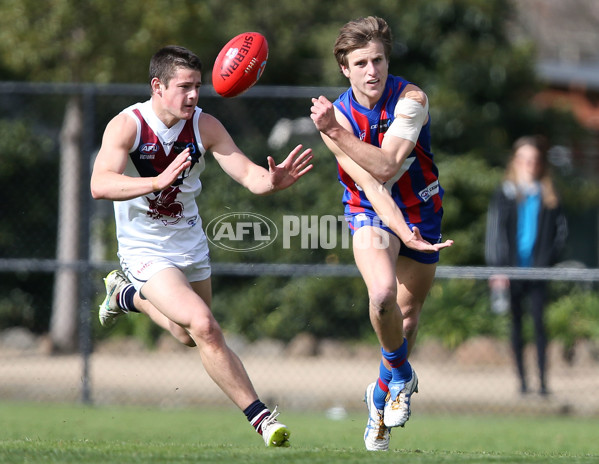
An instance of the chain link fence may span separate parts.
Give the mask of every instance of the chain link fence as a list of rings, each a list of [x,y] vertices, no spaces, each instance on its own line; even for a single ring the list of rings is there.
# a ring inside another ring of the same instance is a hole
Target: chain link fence
[[[137,337],[118,337],[99,327],[94,310],[103,297],[102,277],[118,265],[109,257],[116,257],[110,202],[93,202],[88,192],[91,165],[106,123],[124,107],[147,98],[150,90],[144,85],[75,85],[12,83],[0,83],[0,168],[2,201],[0,228],[0,274],[3,280],[0,302],[0,400],[83,402],[97,404],[143,404],[170,407],[197,405],[231,405],[205,373],[197,351],[179,345],[165,333],[150,350]],[[570,357],[561,343],[551,341],[548,352],[550,396],[520,395],[508,341],[480,335],[450,349],[433,339],[421,339],[411,359],[420,379],[420,390],[413,403],[413,411],[459,412],[599,414],[599,347],[596,339],[577,341]],[[272,337],[248,338],[242,333],[226,333],[228,344],[240,355],[261,398],[282,408],[336,410],[362,408],[363,389],[378,376],[379,350],[371,340],[349,342],[331,338],[316,338],[306,331],[285,342]],[[310,97],[323,94],[333,98],[341,89],[317,88],[256,87],[240,98],[224,101],[207,86],[203,87],[200,106],[224,121],[234,138],[252,147],[267,143],[270,150],[279,150],[295,138],[318,141],[310,124],[306,125]],[[355,265],[336,262],[283,264],[244,261],[239,257],[236,262],[213,261],[215,288],[221,281],[267,275],[279,278],[340,279],[340,288],[362,285]],[[516,279],[543,279],[563,285],[597,287],[599,269],[564,268],[554,269],[503,269],[439,266],[437,280],[468,280],[484,295],[488,277],[498,272]],[[48,332],[54,323],[52,308],[75,301],[76,349],[56,352]],[[81,123],[79,163],[61,161],[61,146],[69,136],[65,128],[69,102],[79,98]],[[78,198],[70,210],[60,211],[61,195],[70,188]],[[536,375],[535,355],[531,345],[526,349],[526,362],[531,379]],[[57,282],[61,273],[70,276],[66,284],[72,291],[61,296]],[[68,238],[61,237],[60,221],[70,221]],[[366,302],[356,308],[367,319]],[[426,324],[426,305],[421,324]]]

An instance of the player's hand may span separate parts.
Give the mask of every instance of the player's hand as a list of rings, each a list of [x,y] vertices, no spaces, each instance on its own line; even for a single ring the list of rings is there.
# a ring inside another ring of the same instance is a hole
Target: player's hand
[[[444,248],[452,246],[454,242],[453,240],[447,240],[441,243],[432,244],[427,241],[423,239],[418,228],[417,227],[413,227],[411,236],[406,239],[407,240],[402,240],[407,247],[415,250],[427,253],[433,253],[439,251]]]
[[[157,188],[156,190],[162,190],[170,186],[178,179],[182,172],[191,166],[191,160],[187,160],[190,155],[190,148],[185,148],[171,163],[162,173],[155,177],[154,184]]]
[[[273,191],[284,189],[292,185],[301,177],[311,170],[314,166],[309,162],[313,159],[312,149],[307,149],[300,153],[303,147],[301,144],[293,149],[284,161],[277,165],[271,156],[267,157],[268,162],[271,186]]]
[[[334,106],[325,96],[321,96],[318,98],[312,98],[311,117],[317,129],[321,132],[327,135],[330,130],[340,127],[336,119]]]

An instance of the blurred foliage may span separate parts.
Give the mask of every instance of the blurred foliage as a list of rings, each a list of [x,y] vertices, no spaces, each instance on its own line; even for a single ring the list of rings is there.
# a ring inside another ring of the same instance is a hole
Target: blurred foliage
[[[319,277],[301,277],[287,278],[270,276],[257,279],[250,285],[246,285],[245,279],[223,278],[216,279],[214,309],[215,316],[224,323],[229,331],[240,333],[251,339],[257,339],[265,336],[288,341],[300,332],[309,332],[321,338],[360,339],[371,329],[363,321],[368,318],[367,297],[361,278]],[[237,285],[241,285],[246,288],[243,293],[243,299],[239,302],[239,295],[229,290]],[[230,309],[239,308],[235,312]]]
[[[160,46],[176,43],[194,50],[204,61],[204,82],[210,84],[211,65],[223,45],[233,36],[245,31],[263,32],[270,43],[269,61],[259,85],[346,86],[332,54],[334,39],[345,21],[370,14],[383,16],[392,27],[395,42],[389,70],[421,86],[430,98],[434,150],[444,190],[444,237],[454,239],[456,245],[442,252],[441,265],[482,265],[486,208],[492,191],[500,180],[512,140],[526,133],[544,133],[555,144],[571,147],[586,136],[567,112],[535,108],[530,98],[543,87],[534,73],[534,47],[529,41],[514,42],[507,27],[514,13],[509,0],[430,0],[426,2],[357,0],[325,2],[313,0],[241,0],[236,2],[168,0],[50,0],[41,7],[38,0],[4,0],[0,5],[0,79],[49,82],[146,83],[149,58]],[[367,314],[367,294],[360,278],[214,277],[214,311],[224,328],[254,337],[271,336],[287,340],[302,330],[324,337],[363,338],[372,335]],[[3,199],[12,197],[11,220],[18,214],[19,230],[7,219],[8,209],[1,208],[0,243],[3,258],[27,245],[29,256],[52,258],[55,251],[35,240],[36,234],[56,240],[57,176],[46,175],[57,171],[56,136],[64,108],[64,99],[52,99],[52,103],[23,104],[20,100],[4,102],[13,108],[25,107],[44,115],[45,126],[32,127],[23,111],[9,121],[0,121],[0,183]],[[205,189],[199,200],[204,224],[225,212],[246,211],[263,214],[280,224],[284,215],[322,216],[343,214],[334,160],[318,137],[307,137],[301,141],[315,149],[314,170],[291,189],[267,197],[255,197],[234,183],[210,160],[202,177]],[[421,336],[438,336],[450,347],[477,333],[505,335],[505,320],[489,313],[486,282],[437,280],[422,315]],[[280,161],[294,144],[271,153],[264,144],[269,130],[281,117],[295,118],[309,116],[309,98],[270,103],[257,99],[207,99],[199,104],[223,121],[243,150],[258,164],[265,165],[268,153]],[[1,290],[0,329],[15,321],[15,308],[23,307],[22,323],[43,332],[48,320],[51,283],[34,290],[31,283],[7,279]],[[232,253],[212,247],[213,262],[354,263],[350,248],[312,249],[296,245],[284,250],[280,238],[274,245],[254,253]],[[559,169],[558,184],[570,217],[598,209],[599,185],[576,170]],[[564,320],[577,317],[586,296],[563,294],[555,314],[563,315],[552,334],[567,334]],[[110,117],[132,102],[126,97],[111,96],[97,101],[97,139]],[[145,318],[133,316],[109,333],[136,333],[150,344],[160,333]],[[593,221],[584,216],[590,227],[572,229],[579,256],[589,255],[587,238]],[[17,195],[25,183],[43,186],[43,195]],[[93,229],[103,243],[113,224],[100,221]],[[106,259],[115,259],[114,235],[104,251]],[[15,286],[42,299],[9,292]],[[580,197],[585,197],[586,210],[580,211]],[[103,298],[99,280],[97,303]],[[31,322],[31,307],[38,322]]]
[[[441,264],[462,265],[484,265],[484,244],[486,228],[486,212],[492,193],[499,183],[503,174],[503,168],[491,167],[485,158],[478,157],[472,153],[460,156],[441,157],[437,164],[440,172],[440,180],[445,192],[443,203],[444,214],[443,219],[443,230],[444,238],[449,238],[455,241],[453,246],[443,251],[441,257]]]
[[[56,227],[57,177],[48,173],[58,172],[57,159],[52,156],[55,152],[55,144],[53,140],[50,127],[36,127],[33,122],[25,119],[10,120],[0,118],[0,197],[3,203],[0,207],[0,258],[20,258],[34,256],[38,258],[52,259],[55,255]],[[3,274],[0,283],[0,329],[13,326],[23,326],[35,332],[43,332],[47,330],[50,313],[50,302],[52,297],[53,279],[44,274],[34,273],[24,273],[10,274]],[[38,188],[40,195],[34,192]]]
[[[435,281],[425,304],[420,320],[419,339],[433,338],[439,340],[449,349],[455,348],[462,342],[475,335],[484,335],[505,338],[508,332],[508,320],[505,316],[492,313],[490,307],[488,283],[483,280],[475,280],[445,279]]]
[[[33,304],[33,298],[31,294],[25,292],[20,288],[15,286],[6,294],[0,295],[0,320],[4,327],[9,327],[18,326],[31,328],[33,324],[35,310]]]
[[[52,275],[47,273],[28,273],[4,273],[0,288],[0,331],[7,328],[16,326],[26,328],[34,333],[45,333],[48,328],[50,317],[50,301],[52,296],[53,282]]]
[[[55,222],[48,220],[56,215],[57,190],[57,179],[47,173],[57,171],[57,161],[52,155],[55,149],[54,140],[25,120],[14,120],[0,119],[0,153],[2,157],[2,166],[0,170],[0,197],[4,203],[0,210],[0,248],[2,258],[19,257],[18,250],[27,249],[31,255],[41,258],[53,258],[55,249],[46,249],[38,237],[55,236]],[[28,193],[31,186],[43,186],[44,196],[24,194],[25,188]]]
[[[597,291],[597,285],[578,284],[571,291],[567,292],[548,305],[546,320],[549,338],[561,341],[568,353],[574,348],[576,341],[592,339],[599,340],[599,295]]]

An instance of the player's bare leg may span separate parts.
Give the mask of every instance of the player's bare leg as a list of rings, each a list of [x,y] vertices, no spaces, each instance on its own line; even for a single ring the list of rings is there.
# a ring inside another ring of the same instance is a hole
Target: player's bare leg
[[[417,338],[419,320],[422,308],[433,283],[435,275],[437,264],[424,264],[408,258],[400,256],[397,262],[396,272],[397,278],[397,303],[401,310],[403,315],[403,325],[404,335],[408,342],[408,355],[412,352]]]
[[[155,323],[162,328],[170,332],[174,338],[175,338],[181,343],[190,347],[195,347],[196,343],[190,335],[184,328],[170,320],[159,311],[147,300],[142,298],[137,291],[134,297],[134,304],[136,309],[145,314]]]
[[[370,227],[362,227],[354,233],[353,244],[354,259],[368,290],[370,320],[381,345],[386,351],[393,351],[400,347],[403,342],[403,317],[397,302],[396,260],[399,252],[400,243],[398,239],[380,228]]]

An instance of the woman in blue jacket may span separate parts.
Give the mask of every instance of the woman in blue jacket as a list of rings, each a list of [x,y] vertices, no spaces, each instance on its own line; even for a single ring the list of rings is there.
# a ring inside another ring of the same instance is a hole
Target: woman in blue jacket
[[[488,211],[485,253],[487,264],[491,266],[530,267],[540,268],[555,265],[564,246],[567,234],[567,224],[551,177],[544,138],[537,136],[524,136],[515,141],[504,179],[493,195]],[[535,335],[539,376],[539,391],[543,396],[548,393],[546,379],[546,351],[547,339],[544,324],[544,311],[546,300],[546,280],[509,280],[506,276],[496,275],[489,280],[492,289],[509,289],[509,300],[512,319],[511,341],[520,380],[521,393],[528,391],[523,358],[523,341],[522,332],[523,300],[528,296]]]

